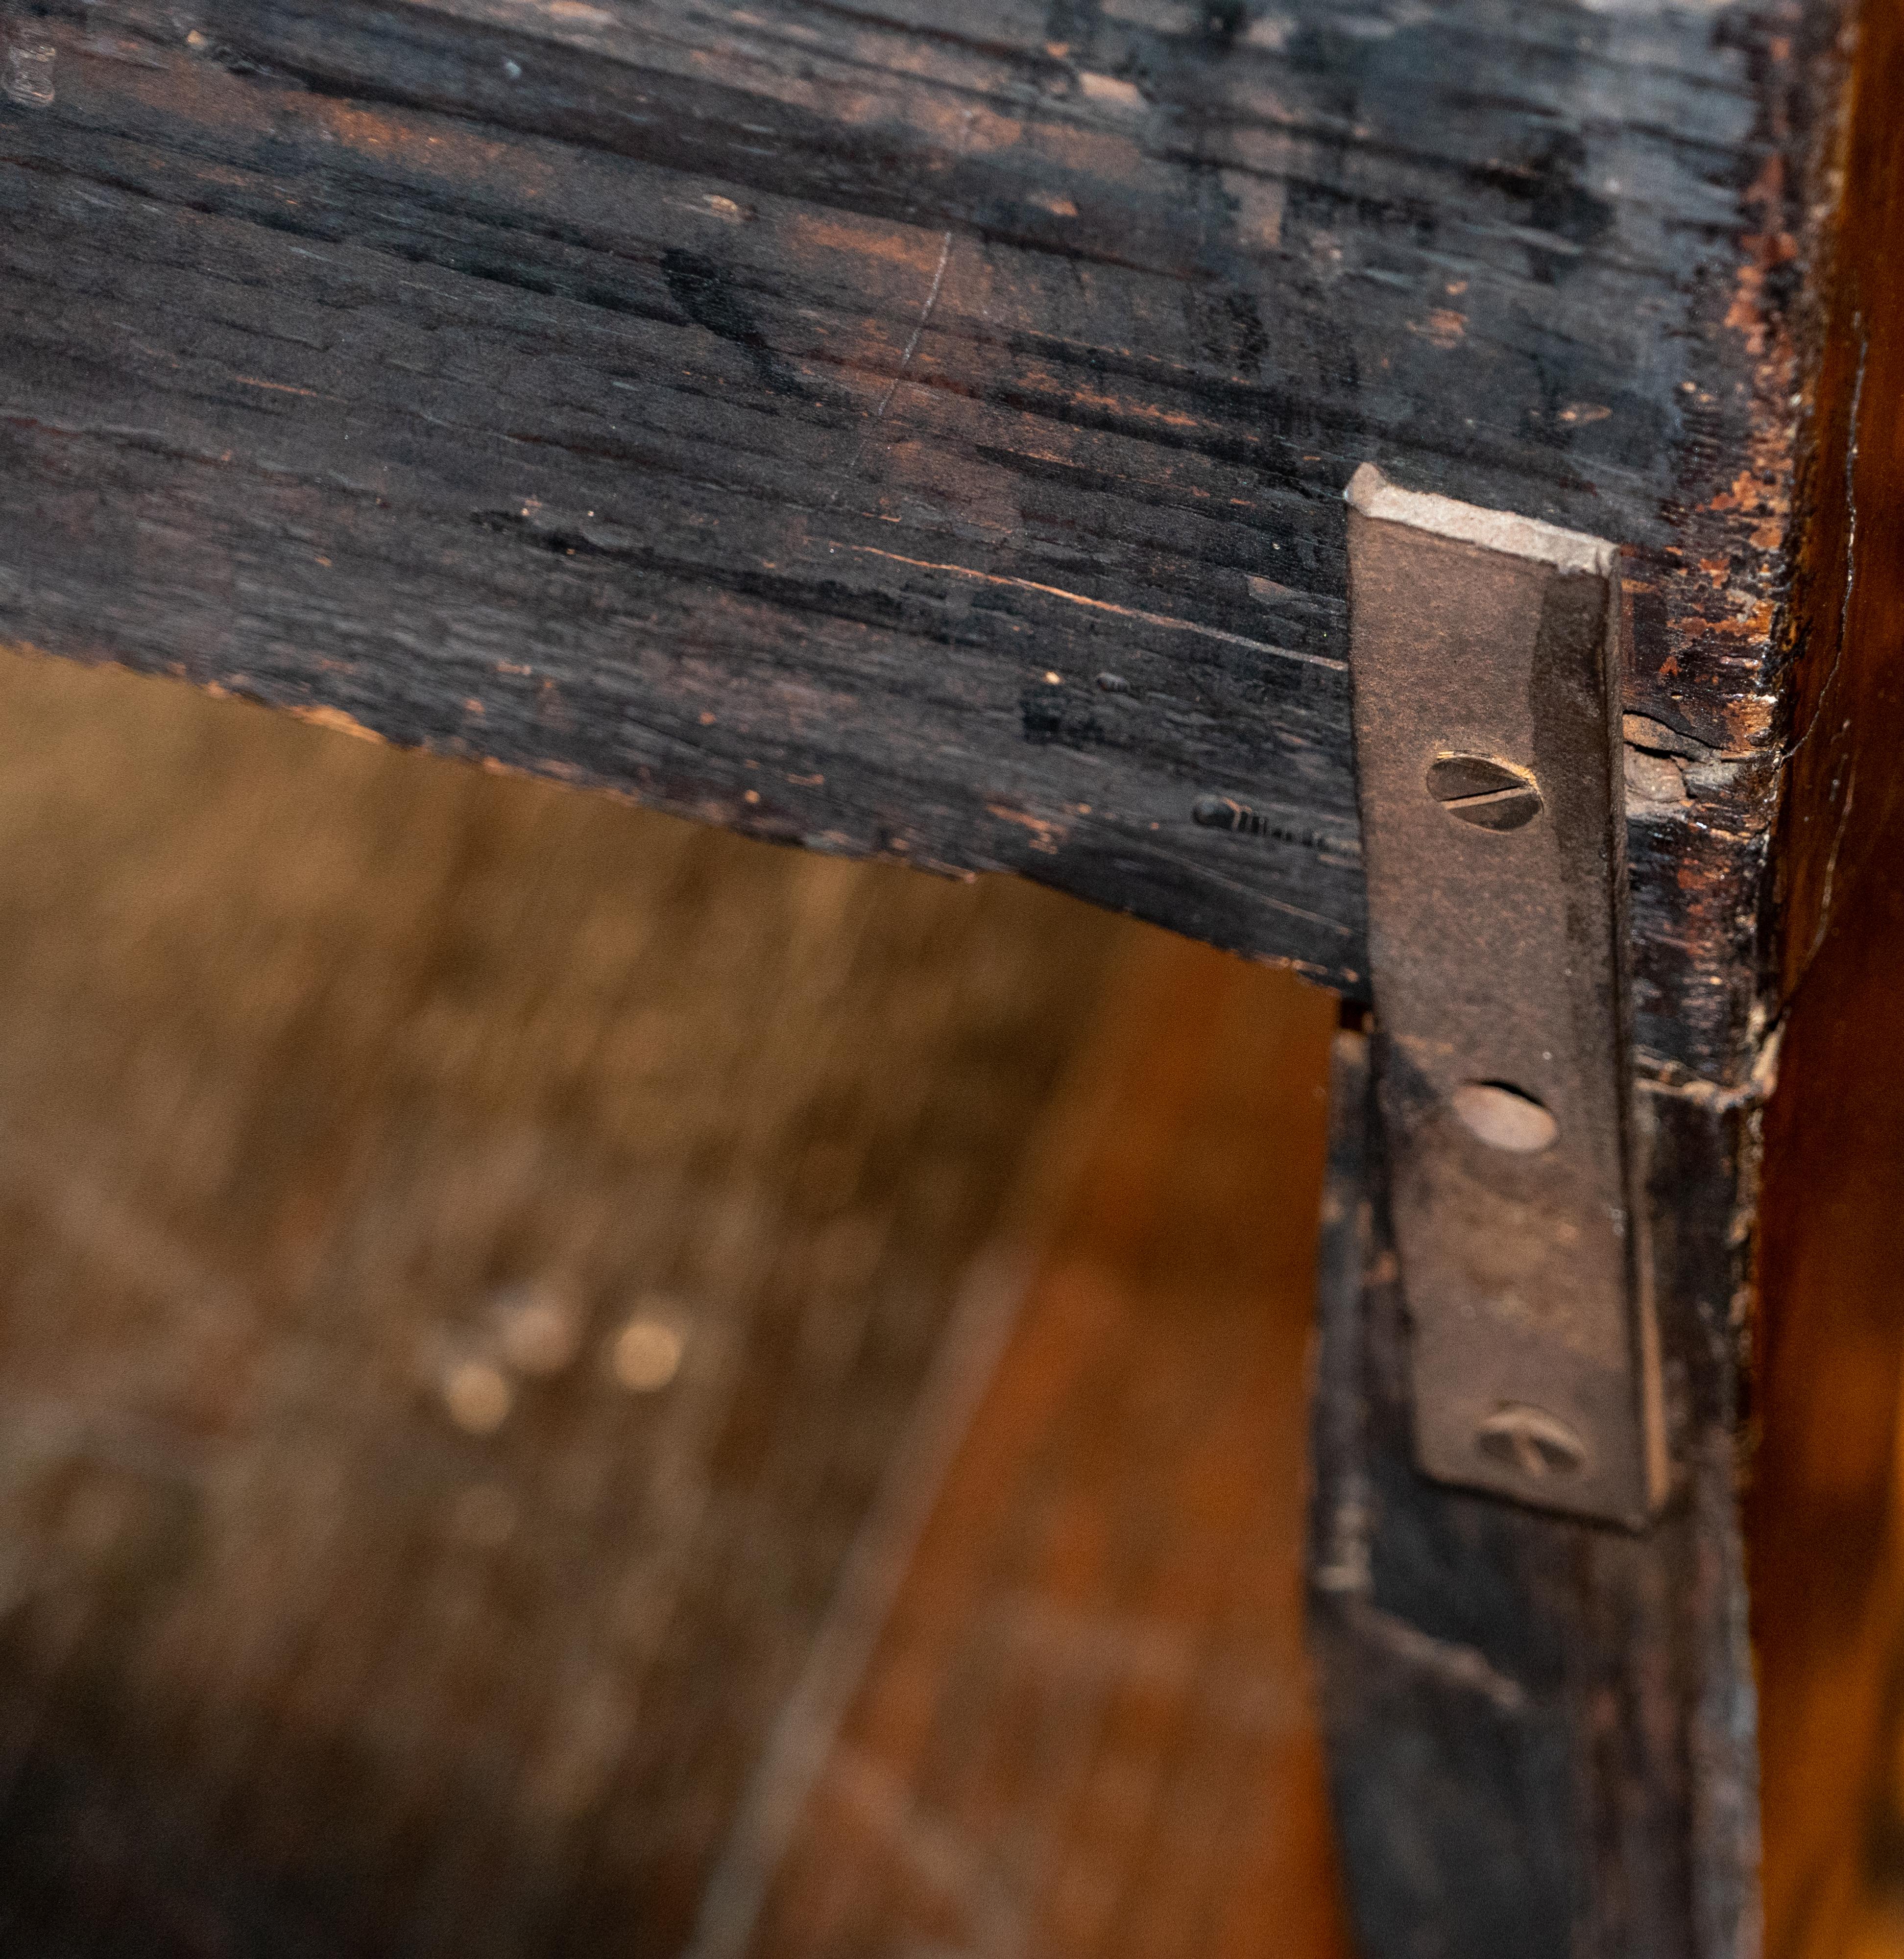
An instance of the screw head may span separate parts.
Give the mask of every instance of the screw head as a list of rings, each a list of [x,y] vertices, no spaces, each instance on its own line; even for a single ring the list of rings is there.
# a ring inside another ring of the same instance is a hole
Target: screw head
[[[1464,754],[1441,757],[1426,771],[1426,786],[1430,798],[1441,803],[1451,817],[1466,824],[1494,831],[1510,831],[1524,826],[1540,811],[1543,802],[1537,786],[1529,773],[1486,756]]]
[[[1574,1430],[1556,1417],[1528,1405],[1510,1404],[1497,1409],[1477,1424],[1474,1437],[1480,1453],[1535,1480],[1575,1475],[1585,1468],[1588,1456],[1585,1443]]]

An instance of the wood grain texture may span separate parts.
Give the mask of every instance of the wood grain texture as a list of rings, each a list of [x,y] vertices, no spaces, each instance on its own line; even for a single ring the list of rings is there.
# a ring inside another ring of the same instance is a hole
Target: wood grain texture
[[[1367,960],[1346,697],[1343,484],[1364,459],[1403,482],[1614,538],[1629,597],[1629,856],[1661,1303],[1681,1498],[1638,1539],[1492,1509],[1416,1479],[1391,1372],[1400,1304],[1378,1252],[1349,1363],[1369,1412],[1325,1462],[1364,1465],[1367,1589],[1331,1629],[1346,1847],[1365,1916],[1405,1951],[1734,1954],[1753,1921],[1750,1682],[1734,1495],[1753,1139],[1779,945],[1770,828],[1781,768],[1825,766],[1793,666],[1823,615],[1793,545],[1829,471],[1815,406],[1849,1],[1436,0],[1436,5],[1144,0],[764,0],[749,8],[695,0],[5,0],[0,125],[0,631],[58,652],[171,672],[392,740],[596,785],[760,835],[955,872],[1006,868],[1362,994]],[[1829,862],[1793,903],[1823,919]]]
[[[704,3],[704,0],[5,0],[0,175],[0,630],[54,651],[168,672],[439,749],[594,783],[759,834],[959,871],[1006,867],[1357,992],[1366,965],[1345,691],[1342,484],[1365,458],[1412,484],[1587,529],[1623,545],[1633,608],[1629,706],[1650,718],[1632,837],[1642,1045],[1664,1064],[1730,1083],[1750,1066],[1772,783],[1782,724],[1782,567],[1797,418],[1785,306],[1800,283],[1805,41],[1832,5],[1798,5],[1178,4],[1170,0]]]
[[[1805,481],[1798,611],[1804,628],[1790,786],[1779,835],[1785,992],[1777,1087],[1766,1111],[1756,1456],[1751,1510],[1755,1619],[1763,1696],[1767,1950],[1772,1959],[1832,1959],[1849,1948],[1874,1875],[1897,1891],[1898,1738],[1904,1717],[1904,1496],[1898,1442],[1904,1362],[1897,1253],[1904,1190],[1904,1055],[1896,1034],[1899,973],[1904,960],[1904,291],[1896,246],[1904,221],[1904,17],[1896,6],[1871,6],[1860,20],[1854,108],[1840,157],[1845,189],[1812,383],[1817,438]]]

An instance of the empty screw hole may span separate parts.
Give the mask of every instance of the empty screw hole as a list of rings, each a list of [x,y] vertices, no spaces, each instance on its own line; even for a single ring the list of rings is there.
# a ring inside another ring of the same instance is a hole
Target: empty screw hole
[[[1466,1083],[1454,1091],[1450,1101],[1456,1115],[1472,1134],[1491,1147],[1516,1154],[1536,1154],[1550,1147],[1558,1135],[1558,1123],[1548,1110],[1534,1097],[1506,1082],[1475,1081]]]

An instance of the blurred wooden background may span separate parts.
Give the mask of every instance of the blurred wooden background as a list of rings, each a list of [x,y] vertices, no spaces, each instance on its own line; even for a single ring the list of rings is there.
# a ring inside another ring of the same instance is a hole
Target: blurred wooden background
[[[562,791],[408,756],[126,675],[9,659],[0,696],[0,1950],[49,1955],[400,1954],[1294,1955],[1344,1951],[1300,1641],[1304,1371],[1331,1001],[1286,980],[1013,882],[952,883],[767,849]]]
[[[1330,1000],[1273,974],[1006,880],[965,884],[770,849],[561,790],[408,755],[129,675],[0,655],[0,1951],[59,1959],[685,1954],[698,1959],[1340,1959],[1346,1952],[1301,1640],[1302,1428]],[[1859,1666],[1889,1672],[1887,1734],[1864,1808],[1852,1959],[1904,1956],[1904,1608],[1893,1583],[1856,1640]],[[1829,1780],[1835,1744],[1820,1732],[1805,1760]]]

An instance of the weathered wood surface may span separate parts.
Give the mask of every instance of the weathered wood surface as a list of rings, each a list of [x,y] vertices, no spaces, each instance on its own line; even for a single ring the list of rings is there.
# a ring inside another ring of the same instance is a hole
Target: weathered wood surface
[[[1327,1488],[1369,1500],[1359,1538],[1323,1536],[1344,1840],[1374,1950],[1734,1954],[1754,1923],[1751,1697],[1736,1504],[1754,1139],[1768,1036],[1867,846],[1883,741],[1838,730],[1836,628],[1875,602],[1852,576],[1862,314],[1829,300],[1838,128],[1851,0],[1698,5],[1129,0],[714,5],[676,0],[3,1],[0,143],[0,635],[191,678],[394,739],[600,786],[758,834],[958,871],[1010,868],[1362,994],[1367,974],[1346,691],[1343,484],[1365,459],[1402,481],[1610,537],[1625,551],[1636,995],[1678,1501],[1653,1532],[1631,1539],[1438,1491],[1413,1475],[1392,1364],[1400,1312],[1372,1185],[1372,1274],[1324,1408]],[[1790,882],[1770,874],[1776,785],[1795,757]]]
[[[1321,1353],[1314,1411],[1311,1612],[1340,1825],[1363,1951],[1384,1959],[1731,1959],[1756,1949],[1758,1837],[1753,1692],[1737,1500],[1738,1381],[1730,1307],[1745,1274],[1745,1247],[1730,1227],[1751,1110],[1664,1091],[1644,1098],[1651,1143],[1654,1261],[1674,1399],[1680,1497],[1649,1532],[1628,1534],[1426,1482],[1415,1469],[1407,1358],[1407,1310],[1388,1214],[1387,1170],[1375,1113],[1368,1042],[1351,1033],[1338,1038],[1330,1184],[1320,1275]]]
[[[1650,1532],[1626,1538],[1430,1488],[1412,1473],[1403,1358],[1407,1313],[1386,1216],[1386,1166],[1365,1113],[1365,1056],[1344,1053],[1317,1427],[1315,1615],[1344,1843],[1368,1949],[1388,1954],[1657,1954],[1836,1959],[1848,1949],[1874,1845],[1868,1832],[1886,1721],[1896,1731],[1904,1585],[1897,1481],[1896,1217],[1904,1181],[1891,1006],[1904,934],[1904,702],[1896,654],[1904,616],[1904,457],[1896,411],[1904,345],[1893,249],[1904,203],[1904,42],[1896,8],[1869,7],[1839,42],[1824,11],[1808,21],[1814,151],[1801,201],[1812,214],[1785,262],[1806,282],[1793,378],[1807,418],[1790,488],[1780,640],[1795,656],[1778,710],[1790,767],[1778,831],[1756,1077],[1728,1090],[1658,1073],[1642,1094],[1650,1148],[1649,1205],[1680,1496]],[[1765,1712],[1761,1757],[1737,1494],[1750,1480],[1753,1620]],[[1762,1267],[1756,1271],[1760,1126],[1765,1135]]]
[[[1562,522],[1624,545],[1634,616],[1629,706],[1646,717],[1632,836],[1642,1046],[1667,1065],[1730,1082],[1749,1068],[1782,654],[1775,628],[1795,423],[1787,330],[1809,124],[1793,104],[1830,7],[1533,5],[1054,0],[706,5],[685,0],[6,0],[0,113],[0,633],[58,652],[167,671],[437,748],[601,785],[760,834],[962,870],[1006,867],[1356,991],[1366,984],[1346,697],[1342,485],[1365,458],[1410,484]]]

